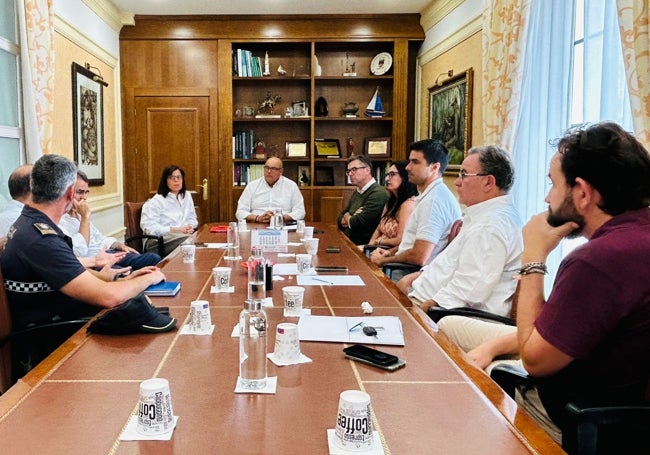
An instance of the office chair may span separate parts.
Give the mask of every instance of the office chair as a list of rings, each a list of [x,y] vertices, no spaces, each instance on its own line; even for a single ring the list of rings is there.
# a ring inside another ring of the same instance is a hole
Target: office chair
[[[650,453],[650,401],[646,401],[633,405],[616,406],[568,402],[563,409],[562,418],[564,423],[562,427],[562,447],[569,455],[646,454]],[[548,379],[531,377],[521,368],[506,364],[501,364],[494,367],[491,371],[490,376],[511,398],[515,399],[515,390],[519,387],[543,386]]]
[[[144,239],[153,239],[157,241],[157,252],[160,257],[164,257],[164,241],[162,236],[157,236],[144,234],[140,226],[143,202],[125,202],[125,216],[127,232],[126,233],[125,244],[128,245],[141,253],[144,252]]]

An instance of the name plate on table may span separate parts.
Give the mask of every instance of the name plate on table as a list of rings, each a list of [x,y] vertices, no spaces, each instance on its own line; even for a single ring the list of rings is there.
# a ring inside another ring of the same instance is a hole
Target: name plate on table
[[[264,252],[288,252],[288,233],[286,230],[256,229],[251,232],[251,246],[261,246]]]

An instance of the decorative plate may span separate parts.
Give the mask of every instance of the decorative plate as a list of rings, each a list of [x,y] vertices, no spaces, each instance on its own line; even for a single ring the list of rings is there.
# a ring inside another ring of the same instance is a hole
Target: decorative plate
[[[387,52],[383,52],[376,55],[372,60],[370,66],[371,73],[374,75],[382,75],[386,73],[391,68],[392,64],[392,56]]]

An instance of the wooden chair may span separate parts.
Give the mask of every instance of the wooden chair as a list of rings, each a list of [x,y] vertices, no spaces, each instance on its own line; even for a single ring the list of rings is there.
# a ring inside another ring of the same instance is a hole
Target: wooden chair
[[[637,404],[616,406],[609,403],[605,405],[569,402],[564,405],[562,416],[562,447],[569,455],[640,454],[650,454],[650,401],[646,400]],[[489,376],[514,400],[516,389],[521,386],[529,387],[533,386],[544,387],[550,378],[534,378],[518,367],[506,364],[494,366]],[[650,391],[650,382],[645,390]]]
[[[164,242],[162,236],[157,236],[144,234],[140,226],[143,202],[125,202],[125,217],[127,233],[126,234],[125,243],[136,250],[141,253],[144,252],[144,239],[153,239],[157,241],[158,254],[161,258],[164,257]]]
[[[20,331],[12,332],[11,315],[9,305],[4,285],[4,279],[0,269],[0,394],[5,392],[21,377],[29,371],[80,328],[88,322],[89,318],[68,321],[64,321],[32,326]],[[21,358],[16,358],[16,352],[21,352]]]

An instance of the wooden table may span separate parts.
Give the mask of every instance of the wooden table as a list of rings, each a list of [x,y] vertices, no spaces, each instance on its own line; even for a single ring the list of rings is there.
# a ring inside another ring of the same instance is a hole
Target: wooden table
[[[564,452],[484,374],[466,361],[461,351],[442,334],[433,331],[429,318],[403,295],[333,226],[317,225],[320,244],[315,265],[348,265],[350,274],[360,275],[366,287],[306,286],[305,305],[315,315],[361,316],[360,302],[369,301],[374,307],[374,316],[399,316],[404,330],[406,347],[383,346],[378,347],[408,361],[406,367],[391,373],[343,358],[342,343],[301,342],[301,351],[314,362],[281,368],[269,361],[269,375],[279,378],[275,395],[234,394],[238,370],[238,339],[230,337],[245,298],[247,274],[239,261],[224,261],[222,249],[197,248],[195,264],[184,264],[179,255],[167,259],[163,267],[168,280],[182,281],[182,291],[175,297],[153,299],[157,306],[168,306],[181,325],[187,320],[191,301],[199,298],[210,301],[212,321],[216,326],[213,336],[181,336],[178,331],[155,335],[103,336],[78,333],[0,398],[0,445],[2,453],[67,454],[85,453],[110,454],[328,454],[326,430],[334,427],[340,391],[351,389],[365,390],[371,395],[375,428],[379,431],[386,454],[551,454]],[[137,405],[139,382],[152,376],[169,379],[175,414],[180,417],[171,441],[119,441],[119,436]],[[283,321],[281,287],[297,284],[294,276],[275,282],[273,291],[266,293],[273,298],[275,308],[267,309],[270,325],[269,350],[273,349],[275,324]],[[231,265],[235,294],[210,294],[212,266]],[[225,242],[225,234],[214,234],[203,226],[196,242]],[[249,256],[250,233],[242,234],[242,257]],[[294,261],[269,252],[266,256],[279,262]],[[341,246],[341,253],[324,253],[328,245]],[[305,247],[289,246],[289,252],[303,252]],[[292,231],[288,238],[295,243],[298,236]]]

